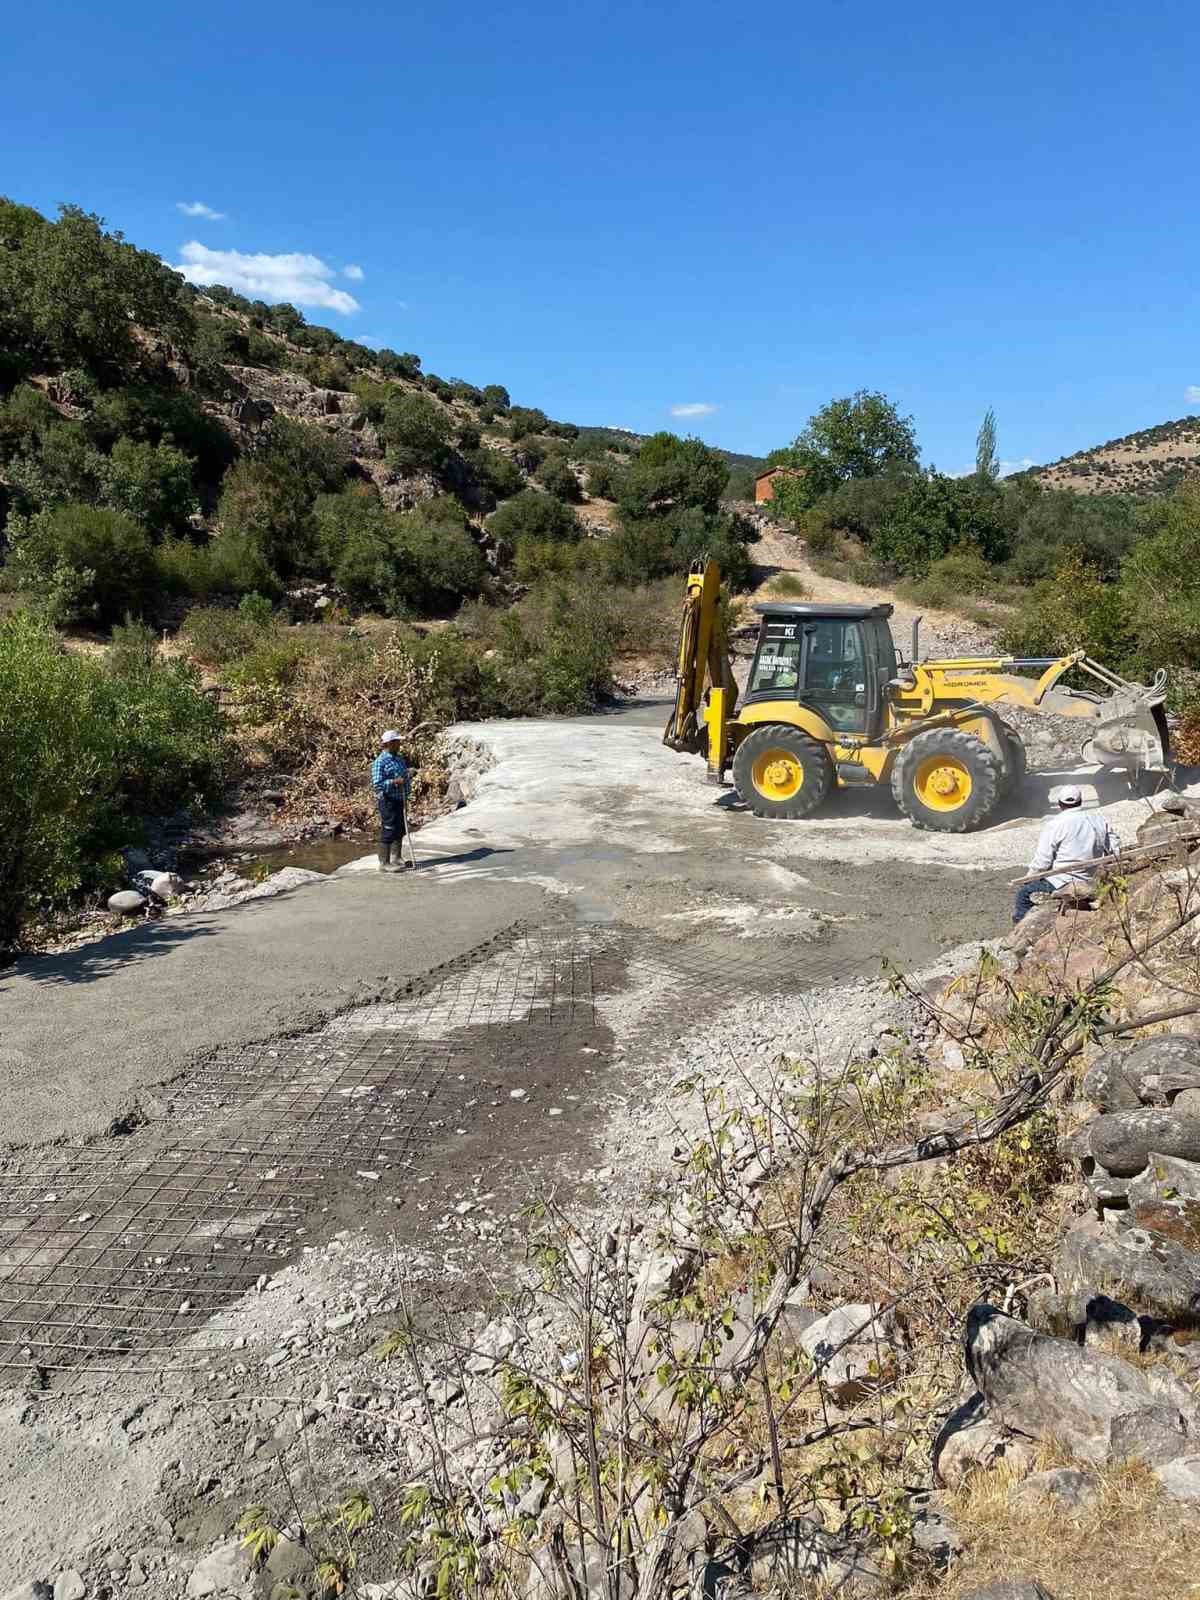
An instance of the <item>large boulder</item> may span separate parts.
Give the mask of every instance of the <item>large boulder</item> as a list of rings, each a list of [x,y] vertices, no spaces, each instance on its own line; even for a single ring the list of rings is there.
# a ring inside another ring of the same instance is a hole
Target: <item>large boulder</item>
[[[145,908],[147,902],[146,898],[135,890],[124,890],[116,892],[109,896],[107,903],[109,910],[122,915],[130,916],[135,915]]]
[[[1141,1226],[1111,1229],[1090,1218],[1071,1229],[1060,1242],[1055,1271],[1061,1292],[1073,1306],[1100,1293],[1174,1324],[1188,1324],[1200,1316],[1200,1251]]]
[[[840,1406],[854,1405],[896,1374],[899,1366],[900,1350],[894,1316],[890,1313],[879,1313],[876,1307],[865,1303],[843,1305],[820,1318],[799,1335],[798,1342],[819,1370],[820,1382]]]
[[[1200,1041],[1185,1035],[1161,1035],[1132,1047],[1119,1046],[1103,1051],[1090,1066],[1082,1081],[1082,1094],[1104,1112],[1134,1109],[1140,1105],[1168,1105],[1181,1090],[1200,1087]]]
[[[1183,1437],[1200,1430],[1200,1407],[1185,1386],[1172,1377],[1141,1371],[1123,1360],[1037,1331],[985,1303],[973,1307],[966,1322],[965,1353],[967,1368],[985,1400],[989,1418],[1038,1441],[1055,1441],[1081,1459],[1099,1464],[1109,1459],[1116,1420],[1143,1411],[1168,1407],[1178,1413]]]
[[[1143,1108],[1119,1111],[1099,1116],[1091,1126],[1089,1146],[1093,1159],[1111,1175],[1132,1178],[1145,1169],[1152,1151],[1186,1160],[1200,1160],[1200,1118],[1180,1115],[1170,1109]]]

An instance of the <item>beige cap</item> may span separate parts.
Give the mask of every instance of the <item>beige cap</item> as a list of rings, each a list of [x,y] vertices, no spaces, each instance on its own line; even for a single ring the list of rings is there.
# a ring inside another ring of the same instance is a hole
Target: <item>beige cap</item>
[[[382,735],[379,742],[381,748],[392,742],[402,742],[403,735],[398,731],[394,729],[388,729]]]

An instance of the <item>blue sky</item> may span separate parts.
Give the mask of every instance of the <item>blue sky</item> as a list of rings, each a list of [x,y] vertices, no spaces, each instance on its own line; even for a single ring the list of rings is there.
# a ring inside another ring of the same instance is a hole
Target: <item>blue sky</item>
[[[996,408],[1003,457],[1040,461],[1200,407],[1199,9],[1193,0],[1058,0],[771,3],[748,7],[671,1],[436,5],[207,0],[202,6],[86,1],[19,9],[10,2],[0,74],[0,190],[49,212],[65,199],[99,212],[137,243],[250,291],[260,281],[343,333],[420,354],[428,371],[507,385],[515,399],[574,421],[691,431],[730,448],[761,452],[789,440],[826,399],[861,387],[882,389],[915,418],[926,461],[950,471],[969,465],[982,411]],[[184,215],[179,205],[199,203],[222,216]]]

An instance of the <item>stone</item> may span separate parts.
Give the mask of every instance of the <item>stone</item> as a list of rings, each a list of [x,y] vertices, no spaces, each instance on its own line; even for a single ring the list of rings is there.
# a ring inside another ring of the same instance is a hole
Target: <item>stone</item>
[[[1126,1305],[1104,1294],[1093,1294],[1079,1308],[1082,1314],[1076,1322],[1082,1322],[1085,1347],[1102,1346],[1118,1343],[1129,1353],[1137,1353],[1142,1347],[1142,1324],[1137,1314]]]
[[[516,1326],[508,1319],[490,1322],[472,1342],[472,1352],[465,1362],[465,1371],[478,1375],[491,1373],[510,1353],[518,1341]]]
[[[1092,1124],[1089,1143],[1091,1155],[1105,1170],[1115,1176],[1133,1178],[1145,1169],[1152,1151],[1188,1160],[1200,1160],[1200,1119],[1180,1115],[1170,1109],[1143,1108],[1103,1114]]]
[[[123,915],[132,916],[143,910],[147,903],[146,898],[139,892],[132,890],[120,890],[109,896],[107,903],[109,910]]]
[[[1167,1105],[1174,1091],[1161,1085],[1159,1079],[1176,1077],[1184,1080],[1176,1088],[1188,1086],[1187,1080],[1194,1080],[1194,1087],[1200,1087],[1200,1041],[1187,1035],[1160,1035],[1129,1048],[1121,1045],[1104,1051],[1089,1068],[1083,1079],[1082,1093],[1103,1112],[1133,1109],[1140,1105]]]
[[[1193,1321],[1200,1313],[1200,1251],[1138,1225],[1112,1230],[1090,1218],[1069,1230],[1060,1243],[1055,1269],[1061,1292],[1074,1302],[1076,1297],[1111,1296],[1142,1311],[1174,1323]]]
[[[974,1472],[985,1470],[1002,1461],[1017,1476],[1032,1470],[1035,1453],[1032,1443],[1015,1435],[1011,1430],[986,1415],[984,1395],[977,1393],[953,1411],[935,1437],[933,1449],[933,1467],[934,1481],[952,1489],[960,1487]]]
[[[1013,1497],[1017,1504],[1032,1505],[1042,1498],[1053,1499],[1071,1510],[1084,1510],[1098,1501],[1100,1491],[1094,1478],[1086,1472],[1073,1468],[1059,1467],[1031,1474],[1016,1490]]]
[[[193,1600],[201,1600],[205,1596],[243,1595],[248,1593],[250,1588],[246,1556],[237,1539],[216,1547],[193,1568],[186,1587],[186,1595]]]
[[[800,1335],[797,1342],[820,1370],[820,1382],[842,1406],[852,1405],[874,1391],[898,1370],[900,1355],[894,1316],[890,1313],[876,1314],[876,1308],[868,1304],[849,1304],[837,1308],[819,1319]]]
[[[169,872],[163,872],[154,875],[149,885],[150,893],[156,898],[165,902],[178,897],[184,892],[186,886],[183,879],[177,874]]]
[[[1200,1455],[1179,1456],[1157,1467],[1154,1474],[1167,1494],[1178,1500],[1190,1502],[1200,1502]]]
[[[1139,1460],[1151,1466],[1158,1466],[1183,1454],[1188,1446],[1188,1434],[1185,1422],[1178,1411],[1169,1405],[1159,1405],[1132,1412],[1115,1419],[1110,1430],[1109,1459],[1113,1461]]]
[[[53,1592],[54,1600],[86,1600],[86,1585],[81,1575],[73,1569],[68,1569],[59,1573],[55,1581]]]
[[[1110,1458],[1114,1422],[1135,1413],[1166,1407],[1177,1413],[1183,1432],[1200,1431],[1200,1406],[1182,1383],[1168,1375],[1142,1371],[1117,1357],[1078,1347],[1074,1342],[1042,1334],[985,1303],[974,1306],[966,1319],[965,1352],[968,1371],[983,1394],[989,1418],[1039,1441],[1054,1441],[1083,1461],[1099,1464]]]
[[[298,1541],[285,1536],[279,1539],[267,1558],[265,1569],[268,1578],[277,1583],[284,1583],[299,1588],[308,1581],[315,1568],[315,1561],[305,1546]]]
[[[753,1582],[765,1586],[817,1582],[841,1596],[872,1595],[884,1593],[886,1586],[877,1566],[858,1545],[825,1531],[815,1519],[798,1516],[783,1518],[752,1535],[750,1550],[750,1569]]]
[[[930,1491],[924,1491],[909,1496],[908,1508],[912,1521],[912,1536],[915,1547],[940,1567],[945,1567],[962,1552],[962,1544],[955,1522],[937,1494]]]
[[[1130,1206],[1169,1204],[1180,1202],[1200,1202],[1200,1163],[1184,1160],[1156,1151],[1150,1151],[1146,1168],[1129,1182],[1127,1198]]]
[[[961,1600],[1053,1600],[1052,1596],[1036,1580],[1023,1578],[1014,1580],[1002,1580],[983,1587],[973,1589],[963,1596]]]

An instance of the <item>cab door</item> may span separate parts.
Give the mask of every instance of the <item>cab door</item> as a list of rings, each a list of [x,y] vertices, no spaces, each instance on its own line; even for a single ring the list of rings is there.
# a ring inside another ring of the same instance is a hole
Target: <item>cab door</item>
[[[799,700],[812,706],[836,732],[865,735],[875,732],[879,711],[879,676],[861,619],[831,617],[803,623],[803,648]]]

